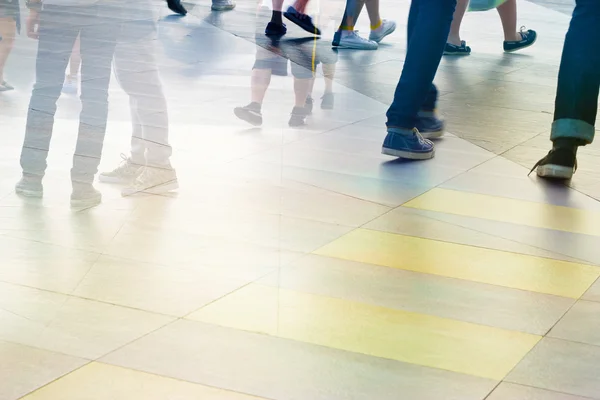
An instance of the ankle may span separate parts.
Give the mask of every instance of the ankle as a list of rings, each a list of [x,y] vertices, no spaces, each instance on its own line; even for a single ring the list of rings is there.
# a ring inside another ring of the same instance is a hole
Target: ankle
[[[569,149],[576,153],[579,146],[584,146],[585,142],[580,139],[576,138],[558,138],[553,141],[553,149]]]
[[[447,43],[449,43],[453,45],[460,46],[462,42],[460,35],[454,35],[450,34],[447,40]]]
[[[371,30],[374,31],[380,29],[382,27],[383,23],[382,19],[380,18],[375,24],[371,24]]]
[[[505,41],[519,41],[523,40],[523,38],[520,32],[515,32],[515,33],[507,35],[505,35]]]

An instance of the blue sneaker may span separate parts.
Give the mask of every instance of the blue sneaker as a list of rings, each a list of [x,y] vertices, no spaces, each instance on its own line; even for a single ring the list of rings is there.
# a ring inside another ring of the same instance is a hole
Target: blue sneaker
[[[382,149],[382,154],[388,155],[401,158],[417,160],[422,160],[434,158],[435,151],[434,144],[429,140],[424,138],[416,128],[410,133],[400,133],[387,131],[388,133],[384,141]]]
[[[445,127],[445,122],[436,116],[432,113],[427,113],[432,115],[419,116],[416,123],[416,128],[425,139],[436,139],[440,138],[444,135]]]

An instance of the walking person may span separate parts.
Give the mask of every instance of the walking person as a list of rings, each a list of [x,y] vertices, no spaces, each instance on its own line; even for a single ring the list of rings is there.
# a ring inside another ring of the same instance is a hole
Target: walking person
[[[395,31],[397,24],[393,21],[381,19],[379,11],[379,0],[347,0],[342,22],[338,30],[334,35],[332,46],[336,48],[340,48],[364,50],[376,50],[380,42],[387,36]],[[356,22],[362,10],[366,6],[371,25],[371,31],[368,39],[361,37],[355,29]]]
[[[224,11],[233,10],[236,6],[235,1],[231,0],[212,0],[211,10],[216,11]],[[181,4],[181,0],[166,0],[168,8],[175,13],[181,15],[187,15],[187,9]]]
[[[79,119],[78,135],[71,172],[72,189],[71,202],[72,207],[89,207],[100,204],[102,195],[92,186],[101,157],[108,116],[108,91],[111,74],[111,66],[115,48],[122,2],[106,0],[28,0],[29,15],[27,21],[27,33],[30,38],[39,39],[36,61],[36,80],[33,88],[28,110],[25,135],[21,156],[22,177],[16,186],[16,193],[26,196],[43,197],[42,181],[47,167],[47,157],[53,132],[57,101],[60,96],[69,59],[65,54],[70,54],[78,36],[81,40],[82,74],[81,99],[82,107]]]
[[[13,48],[15,37],[20,27],[20,8],[18,0],[0,0],[0,92],[14,90],[14,87],[12,86],[5,80],[4,73],[5,66],[9,56]]]
[[[121,194],[125,196],[143,192],[155,194],[174,190],[179,187],[176,172],[171,165],[170,160],[172,149],[168,142],[169,126],[167,103],[162,87],[155,55],[155,44],[157,33],[157,23],[152,12],[152,3],[148,0],[129,0],[138,4],[139,13],[136,21],[127,21],[122,24],[115,51],[114,62],[114,72],[119,84],[129,97],[132,122],[131,152],[129,157],[124,157],[122,164],[112,171],[99,174],[99,182],[125,184]]]
[[[537,32],[533,30],[528,30],[522,26],[521,31],[517,31],[517,0],[508,0],[497,7],[497,11],[500,17],[504,32],[504,40],[503,47],[505,52],[515,52],[531,46],[537,41]],[[458,0],[444,54],[447,55],[470,55],[471,49],[461,37],[460,34],[461,23],[469,5],[469,0]]]
[[[554,116],[550,138],[554,145],[548,155],[539,161],[532,170],[536,170],[538,176],[543,178],[566,179],[571,179],[577,167],[576,157],[578,148],[592,143],[595,132],[595,124],[598,107],[598,97],[600,85],[600,9],[600,2],[596,0],[576,0],[576,5],[564,45],[559,74]]]
[[[382,154],[409,159],[431,159],[434,155],[434,144],[429,139],[441,137],[444,132],[444,123],[436,116],[437,90],[433,82],[444,50],[457,0],[412,0],[408,21],[408,43],[404,66],[394,96],[393,102],[387,112],[387,134],[382,147]]]

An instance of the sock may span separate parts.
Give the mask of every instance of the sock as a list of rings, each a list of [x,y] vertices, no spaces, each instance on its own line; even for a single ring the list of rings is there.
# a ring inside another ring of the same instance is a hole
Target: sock
[[[375,30],[379,29],[382,25],[383,21],[380,19],[376,24],[372,24],[371,26],[371,30]]]
[[[272,14],[271,22],[275,23],[280,25],[283,24],[282,17],[282,12],[280,11],[273,11]]]
[[[582,140],[577,138],[558,138],[553,141],[553,149],[563,148],[567,148],[573,150],[571,151],[576,152],[578,147],[580,146],[584,146],[585,144],[586,143]]]
[[[252,110],[255,111],[260,112],[262,107],[260,103],[256,102],[251,102],[247,107]]]

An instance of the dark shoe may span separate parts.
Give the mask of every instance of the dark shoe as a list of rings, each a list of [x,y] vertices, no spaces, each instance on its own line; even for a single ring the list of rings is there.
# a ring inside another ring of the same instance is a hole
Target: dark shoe
[[[21,179],[15,186],[15,192],[19,195],[26,197],[39,198],[43,198],[43,191],[42,178],[38,176],[24,173]]]
[[[571,179],[577,168],[576,152],[570,148],[559,147],[551,150],[544,158],[537,162],[531,170],[530,175],[535,169],[538,176],[542,178],[566,180]]]
[[[95,189],[92,184],[86,183],[73,182],[73,191],[71,195],[71,208],[88,208],[96,206],[100,204],[102,200],[102,196],[100,192]]]
[[[436,139],[440,138],[444,135],[445,129],[445,125],[444,121],[434,115],[425,117],[419,116],[416,122],[416,127],[417,129],[425,139]]]
[[[326,110],[332,110],[334,107],[334,94],[332,93],[326,93],[322,96],[321,101],[321,109]]]
[[[211,10],[216,11],[228,11],[232,10],[236,7],[236,3],[232,0],[213,0],[211,8]]]
[[[417,160],[422,160],[434,158],[435,151],[434,144],[430,140],[423,138],[417,129],[415,129],[409,134],[405,134],[393,132],[388,132],[382,147],[382,154],[388,155],[401,158]]]
[[[454,55],[463,56],[470,55],[471,53],[471,47],[467,46],[465,41],[462,41],[460,46],[455,45],[448,43],[446,43],[443,55]]]
[[[312,97],[310,96],[308,96],[304,107],[307,115],[311,115],[314,105],[314,101]]]
[[[185,8],[181,3],[181,0],[167,0],[167,4],[169,9],[175,13],[184,16],[187,14],[187,10]]]
[[[504,41],[504,52],[515,52],[526,48],[531,46],[535,43],[537,39],[537,35],[536,31],[530,30],[525,30],[525,27],[522,27],[520,33],[523,39],[519,41]]]
[[[268,36],[283,36],[287,33],[287,29],[285,24],[280,24],[272,22],[269,22],[265,30],[265,34]]]
[[[312,34],[319,36],[321,35],[321,31],[314,25],[310,16],[303,14],[299,12],[292,6],[290,6],[287,11],[283,14],[286,18],[297,25],[304,30]]]
[[[253,102],[246,106],[242,107],[237,107],[234,109],[234,113],[238,118],[243,120],[249,123],[254,126],[261,126],[263,121],[261,112],[261,108],[260,104]]]
[[[289,126],[292,127],[297,127],[304,126],[306,123],[306,118],[308,114],[307,113],[305,108],[301,107],[294,107],[292,111],[291,116],[289,122]]]

